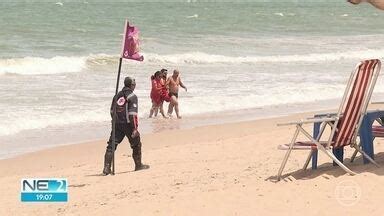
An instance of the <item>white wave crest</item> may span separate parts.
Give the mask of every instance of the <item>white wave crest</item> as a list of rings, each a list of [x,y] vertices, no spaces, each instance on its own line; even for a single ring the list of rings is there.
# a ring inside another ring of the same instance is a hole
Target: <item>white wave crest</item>
[[[280,63],[315,62],[329,62],[347,59],[357,59],[357,60],[373,58],[384,58],[384,49],[376,50],[370,50],[353,51],[326,53],[321,53],[294,55],[280,55],[258,56],[229,56],[205,53],[203,52],[191,52],[176,54],[162,55],[155,53],[143,53],[145,57],[145,62],[151,63],[192,64],[227,64],[231,65],[238,64]],[[13,74],[27,75],[48,74],[69,73],[80,72],[90,67],[96,67],[102,65],[109,65],[114,64],[118,61],[119,55],[97,54],[93,54],[86,56],[57,56],[52,58],[32,57],[5,59],[0,59],[0,74],[4,74],[8,73]]]
[[[50,74],[71,73],[80,72],[86,69],[90,66],[96,66],[112,64],[117,62],[119,57],[118,55],[96,54],[91,54],[88,56],[58,56],[50,58],[34,57],[17,58],[5,59],[0,59],[0,74],[10,74],[29,75]]]
[[[246,64],[269,63],[274,63],[285,62],[289,63],[302,62],[335,61],[346,59],[359,59],[380,58],[384,57],[384,50],[366,50],[362,51],[352,51],[332,53],[305,54],[301,55],[284,55],[262,56],[253,56],[235,57],[219,55],[210,54],[199,52],[184,53],[180,54],[162,55],[148,53],[146,56],[147,61],[151,62],[162,63],[174,63],[178,64],[182,63],[191,64],[209,64],[213,63],[232,64],[246,63]]]
[[[76,72],[80,71],[86,67],[86,57],[68,57],[58,56],[52,58],[30,57],[10,59],[0,59],[0,74],[8,73],[15,74],[27,75],[46,74],[67,73]]]
[[[198,18],[199,17],[198,14],[194,14],[194,15],[187,16],[186,18]]]
[[[4,136],[14,134],[24,130],[41,129],[51,126],[63,126],[73,124],[77,124],[87,122],[100,122],[105,121],[109,119],[109,115],[103,110],[93,110],[87,111],[87,116],[81,113],[77,113],[72,110],[68,110],[59,115],[50,115],[46,113],[36,112],[27,119],[10,118],[4,120],[4,124],[0,125],[0,136]],[[21,113],[23,112],[19,111]]]

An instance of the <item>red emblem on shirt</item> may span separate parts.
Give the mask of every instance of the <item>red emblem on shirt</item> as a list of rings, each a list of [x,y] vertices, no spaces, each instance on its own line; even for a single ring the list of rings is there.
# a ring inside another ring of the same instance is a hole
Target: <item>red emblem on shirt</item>
[[[124,97],[120,97],[117,102],[118,105],[120,106],[124,105],[126,100],[125,99]]]

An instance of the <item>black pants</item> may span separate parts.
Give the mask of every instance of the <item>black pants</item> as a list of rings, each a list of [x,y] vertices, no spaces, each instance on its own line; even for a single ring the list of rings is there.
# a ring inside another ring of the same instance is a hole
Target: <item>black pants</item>
[[[141,146],[140,135],[134,138],[131,137],[133,130],[133,129],[130,125],[126,124],[116,123],[115,128],[115,143],[113,143],[112,131],[109,139],[107,147],[107,151],[113,152],[112,151],[113,144],[115,144],[115,151],[118,145],[118,144],[122,142],[125,136],[126,137],[127,137],[129,141],[131,147],[133,151],[133,156],[141,157]]]

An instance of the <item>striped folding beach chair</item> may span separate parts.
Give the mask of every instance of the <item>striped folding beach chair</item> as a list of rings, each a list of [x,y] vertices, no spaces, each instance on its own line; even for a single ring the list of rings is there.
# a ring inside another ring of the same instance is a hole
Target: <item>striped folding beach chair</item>
[[[296,130],[290,144],[279,145],[278,149],[287,150],[277,176],[278,180],[280,180],[283,170],[287,162],[289,156],[292,150],[311,150],[306,161],[303,169],[306,169],[311,158],[313,151],[317,149],[323,152],[348,173],[352,175],[355,174],[333,155],[331,148],[342,148],[347,145],[349,145],[357,150],[372,162],[376,164],[371,158],[360,149],[356,143],[356,140],[361,123],[371,97],[374,85],[375,85],[381,66],[381,63],[378,59],[366,60],[359,63],[351,74],[340,106],[336,115],[332,115],[322,118],[310,118],[296,122],[281,124],[278,125],[296,125]],[[301,126],[307,123],[322,123],[318,137],[314,137]],[[310,140],[308,141],[296,141],[299,133],[301,133]],[[327,126],[330,126],[331,130],[329,137],[322,137],[323,133]]]

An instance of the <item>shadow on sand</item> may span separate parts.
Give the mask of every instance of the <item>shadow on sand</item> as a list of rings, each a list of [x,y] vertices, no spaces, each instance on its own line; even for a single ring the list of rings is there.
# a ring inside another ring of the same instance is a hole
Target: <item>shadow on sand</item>
[[[302,169],[289,173],[285,174],[281,176],[281,181],[289,182],[294,180],[292,178],[296,180],[308,180],[316,178],[320,176],[326,179],[330,179],[329,177],[324,175],[325,174],[332,176],[336,178],[342,176],[346,174],[344,170],[336,166],[333,166],[333,162],[323,164],[319,165],[316,170],[308,169],[304,171]],[[344,158],[344,164],[354,172],[358,174],[367,172],[375,174],[379,176],[384,176],[384,152],[375,154],[374,159],[381,167],[377,167],[371,163],[367,164],[363,164],[363,160],[362,156],[356,157],[354,162],[350,164],[350,158]],[[277,182],[277,175],[267,177],[266,181]]]
[[[85,177],[93,177],[100,176],[104,177],[107,176],[102,173],[97,173],[99,174],[93,174],[85,175]],[[116,172],[115,175],[123,174],[128,173],[134,172],[134,170],[132,170],[128,171]],[[110,176],[114,176],[112,175],[107,175]]]

